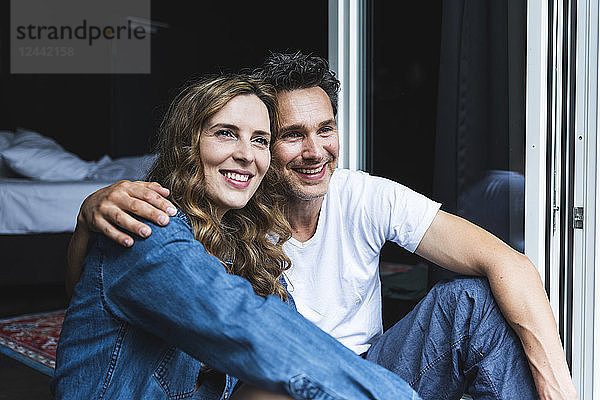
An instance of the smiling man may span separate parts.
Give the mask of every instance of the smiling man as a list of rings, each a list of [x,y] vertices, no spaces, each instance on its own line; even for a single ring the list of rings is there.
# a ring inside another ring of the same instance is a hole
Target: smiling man
[[[286,274],[289,291],[302,315],[358,354],[391,370],[408,382],[424,399],[459,398],[466,390],[476,398],[513,399],[575,399],[576,395],[565,360],[553,315],[536,269],[527,258],[484,230],[458,217],[441,211],[439,204],[395,182],[360,172],[336,168],[339,140],[336,122],[338,82],[323,58],[298,53],[272,55],[254,74],[273,84],[277,90],[281,117],[281,138],[273,145],[273,161],[280,169],[287,188],[288,215],[294,236],[283,246],[293,266]],[[128,247],[133,239],[116,226],[145,237],[151,233],[148,227],[126,214],[132,212],[162,225],[167,224],[172,205],[162,197],[169,192],[153,183],[121,182],[95,193],[84,202],[78,219],[81,231],[98,230]],[[449,270],[471,276],[437,284],[409,315],[384,333],[381,315],[381,285],[378,272],[379,254],[386,241],[391,241]],[[77,281],[86,240],[84,234],[74,236],[70,250],[69,282]]]

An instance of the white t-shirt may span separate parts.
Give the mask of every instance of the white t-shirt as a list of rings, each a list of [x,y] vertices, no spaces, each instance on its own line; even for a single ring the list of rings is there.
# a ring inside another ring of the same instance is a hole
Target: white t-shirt
[[[331,179],[328,190],[323,202],[315,235],[305,242],[300,242],[292,238],[284,244],[284,251],[292,259],[292,267],[285,273],[289,290],[301,314],[358,354],[363,353],[382,332],[381,295],[381,285],[378,271],[380,250],[387,240],[395,242],[409,251],[414,252],[441,205],[396,182],[383,178],[371,176],[365,172],[336,169]]]

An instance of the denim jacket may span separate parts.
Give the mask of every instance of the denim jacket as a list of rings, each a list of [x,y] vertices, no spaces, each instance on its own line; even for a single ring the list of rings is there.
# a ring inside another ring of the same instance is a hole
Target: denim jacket
[[[138,239],[131,248],[125,248],[99,235],[87,255],[83,272],[67,311],[57,351],[56,371],[51,386],[56,399],[224,399],[230,396],[237,379],[276,392],[288,394],[297,399],[409,399],[418,398],[408,384],[391,372],[358,356],[297,313],[292,307],[274,296],[262,297],[255,295],[249,281],[228,273],[218,259],[207,253],[201,243],[195,240],[187,216],[179,211],[164,228],[149,223],[153,233],[148,239]]]

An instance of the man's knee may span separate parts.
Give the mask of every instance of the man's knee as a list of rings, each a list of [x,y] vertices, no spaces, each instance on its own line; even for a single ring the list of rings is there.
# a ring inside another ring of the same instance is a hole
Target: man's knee
[[[440,302],[446,305],[446,307],[454,307],[457,309],[484,307],[495,307],[495,303],[487,278],[467,276],[460,276],[455,278],[438,282],[431,290],[431,294]]]

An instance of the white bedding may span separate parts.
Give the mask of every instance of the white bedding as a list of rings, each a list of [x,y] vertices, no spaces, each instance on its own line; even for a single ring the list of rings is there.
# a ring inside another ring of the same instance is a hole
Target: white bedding
[[[15,131],[0,131],[0,234],[22,234],[71,232],[75,229],[77,215],[81,204],[86,197],[97,190],[121,179],[136,180],[144,179],[157,156],[152,154],[112,159],[106,155],[97,161],[86,161],[74,154],[67,151],[54,140],[34,131],[20,128]]]
[[[97,190],[113,183],[115,181],[92,181],[52,182],[34,181],[27,179],[0,178],[0,234],[22,234],[72,232],[75,227],[77,215],[81,204],[86,197]]]

